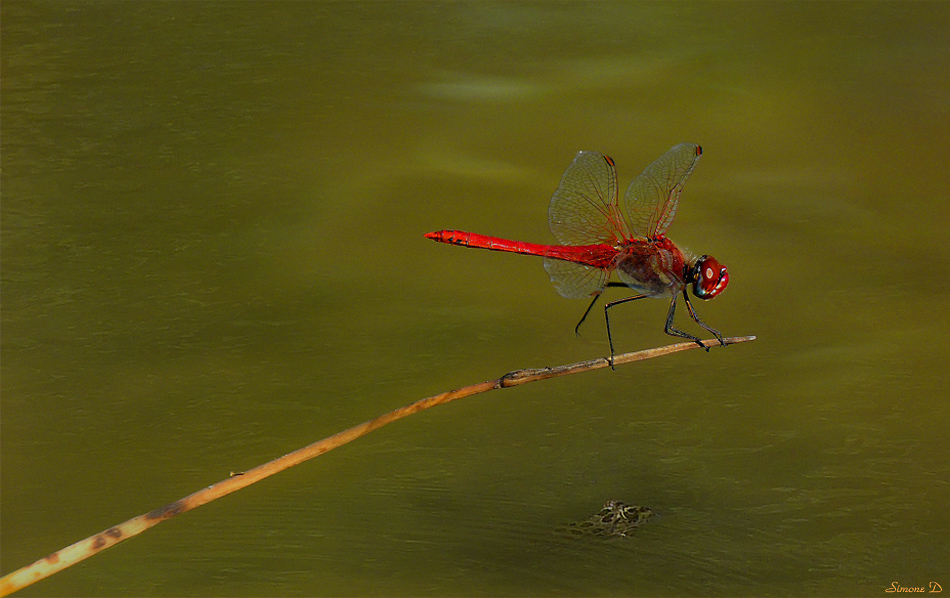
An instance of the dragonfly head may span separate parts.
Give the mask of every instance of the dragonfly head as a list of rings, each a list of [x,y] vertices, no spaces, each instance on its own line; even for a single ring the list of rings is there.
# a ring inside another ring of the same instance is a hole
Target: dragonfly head
[[[711,299],[724,290],[728,283],[729,277],[727,268],[712,257],[704,255],[696,260],[689,273],[689,280],[693,285],[693,294],[698,298],[705,300]]]

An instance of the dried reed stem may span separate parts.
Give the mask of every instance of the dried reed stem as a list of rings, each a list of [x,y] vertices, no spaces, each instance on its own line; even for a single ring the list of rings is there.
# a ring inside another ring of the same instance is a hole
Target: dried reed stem
[[[233,474],[228,478],[167,505],[133,518],[53,553],[33,563],[0,578],[0,598],[45,578],[146,530],[165,520],[210,502],[352,441],[387,424],[423,410],[458,399],[491,390],[510,387],[536,381],[609,367],[610,363],[605,357],[592,360],[549,368],[524,369],[511,372],[497,379],[464,387],[420,400],[326,438],[243,473]],[[693,341],[614,356],[614,366],[653,358],[699,347]],[[755,340],[754,336],[726,338],[724,344],[733,344]],[[719,345],[717,340],[705,340],[707,346]]]

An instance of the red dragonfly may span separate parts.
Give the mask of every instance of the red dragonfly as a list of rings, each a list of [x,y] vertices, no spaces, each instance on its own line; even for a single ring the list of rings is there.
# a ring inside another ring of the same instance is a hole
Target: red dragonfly
[[[724,345],[722,334],[700,321],[686,293],[689,285],[697,298],[709,300],[725,289],[729,280],[727,268],[709,255],[695,257],[684,254],[665,234],[674,217],[683,187],[702,153],[700,145],[683,143],[674,147],[650,165],[632,182],[620,205],[615,164],[611,158],[596,152],[580,151],[565,172],[551,200],[548,211],[549,228],[562,245],[545,245],[520,242],[455,230],[444,230],[428,233],[425,237],[439,242],[469,247],[542,256],[545,269],[559,294],[567,298],[594,297],[574,331],[576,332],[606,286],[627,286],[639,294],[607,303],[604,308],[612,364],[614,352],[608,312],[612,306],[646,297],[671,297],[665,328],[669,335],[693,340],[708,351],[708,347],[697,337],[672,327],[678,294],[682,293],[691,318]],[[608,282],[609,275],[615,271],[621,282]]]

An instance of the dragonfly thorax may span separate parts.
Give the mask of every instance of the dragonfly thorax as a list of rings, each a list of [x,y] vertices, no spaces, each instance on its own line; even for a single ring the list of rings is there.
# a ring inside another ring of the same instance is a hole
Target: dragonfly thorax
[[[616,265],[617,274],[621,281],[635,291],[644,295],[655,297],[667,297],[678,294],[690,282],[687,277],[691,270],[684,255],[671,240],[662,236],[657,236],[647,239],[632,239],[623,244],[617,256]]]

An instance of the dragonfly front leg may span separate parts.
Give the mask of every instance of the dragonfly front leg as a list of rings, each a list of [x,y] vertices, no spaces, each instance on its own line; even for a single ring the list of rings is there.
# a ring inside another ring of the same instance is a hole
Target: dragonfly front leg
[[[694,341],[708,352],[710,348],[702,343],[702,341],[697,337],[675,328],[673,326],[677,298],[677,294],[673,294],[667,319],[665,328],[665,332],[669,335],[687,339]],[[695,314],[689,302],[688,296],[686,299],[687,305],[691,314]],[[692,316],[696,319],[695,315]]]
[[[689,313],[693,320],[703,328],[715,336],[722,346],[726,345],[722,336],[719,331],[710,327],[700,320],[694,310],[685,289],[684,289],[683,293]]]

